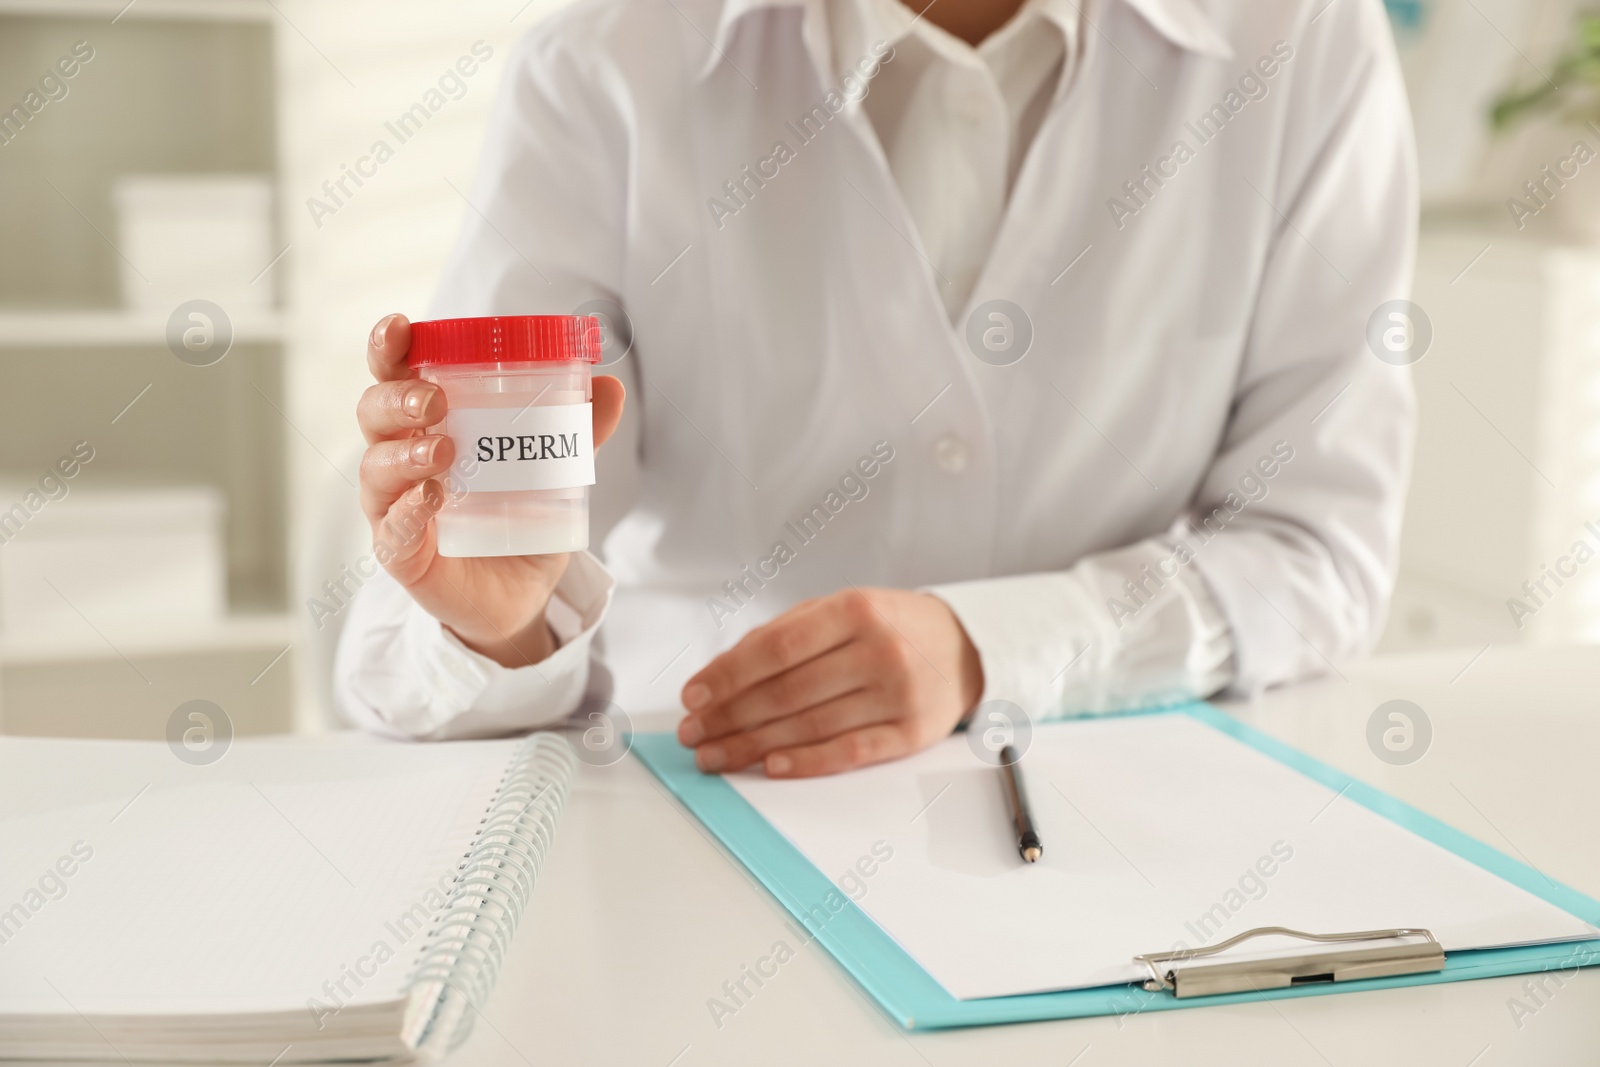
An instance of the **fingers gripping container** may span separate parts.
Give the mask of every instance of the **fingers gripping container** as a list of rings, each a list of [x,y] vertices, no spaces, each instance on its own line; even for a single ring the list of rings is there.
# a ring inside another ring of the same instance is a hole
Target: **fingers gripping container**
[[[412,323],[408,363],[421,377],[442,387],[447,399],[445,423],[428,429],[451,437],[456,456],[443,480],[446,499],[436,518],[439,553],[452,558],[565,553],[587,548],[589,488],[595,481],[591,371],[600,358],[604,332],[598,319],[584,316],[513,316],[438,320]]]

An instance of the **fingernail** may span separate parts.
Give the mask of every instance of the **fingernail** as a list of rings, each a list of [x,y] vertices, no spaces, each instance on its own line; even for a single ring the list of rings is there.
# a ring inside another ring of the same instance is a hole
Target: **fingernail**
[[[770,775],[780,775],[788,773],[793,767],[792,759],[788,756],[780,753],[776,753],[768,756],[765,763],[766,772]]]
[[[393,319],[395,315],[389,315],[379,320],[372,330],[369,340],[370,347],[381,349],[385,342],[386,328]]]
[[[419,466],[425,466],[432,462],[434,454],[440,439],[436,437],[421,438],[411,446],[409,453],[410,459],[413,464]]]
[[[683,693],[683,701],[686,707],[692,710],[700,708],[708,704],[711,699],[711,692],[708,686],[702,683],[694,683],[686,688]]]
[[[718,746],[708,746],[697,751],[696,761],[702,771],[709,772],[715,772],[721,769],[727,762],[726,752]]]
[[[436,387],[426,383],[419,383],[408,388],[403,397],[402,406],[404,414],[409,418],[415,420],[421,420],[431,400],[437,391]]]
[[[686,717],[679,728],[679,736],[681,743],[688,747],[695,747],[705,738],[705,730],[701,723],[693,717]]]

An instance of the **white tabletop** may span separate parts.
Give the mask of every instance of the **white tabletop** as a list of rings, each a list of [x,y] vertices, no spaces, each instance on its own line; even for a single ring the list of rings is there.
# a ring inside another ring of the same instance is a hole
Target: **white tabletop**
[[[1536,1000],[1524,990],[1526,976],[1102,1018],[911,1034],[900,1031],[816,942],[805,945],[734,1014],[715,1021],[706,1002],[779,940],[796,941],[784,926],[787,913],[630,757],[609,768],[583,768],[534,898],[491,1000],[452,1065],[594,1064],[693,1067],[710,1064],[1024,1065],[1376,1065],[1600,1064],[1600,968],[1547,984]],[[1254,703],[1224,706],[1239,718],[1446,821],[1590,896],[1600,897],[1600,844],[1590,782],[1600,746],[1600,648],[1494,648],[1474,658],[1476,650],[1370,660],[1322,682],[1268,693]],[[1433,737],[1423,758],[1403,767],[1382,762],[1367,746],[1367,720],[1391,698],[1414,701],[1431,720]],[[642,716],[637,728],[666,729],[673,716]],[[1512,1013],[1513,997],[1534,1012]]]

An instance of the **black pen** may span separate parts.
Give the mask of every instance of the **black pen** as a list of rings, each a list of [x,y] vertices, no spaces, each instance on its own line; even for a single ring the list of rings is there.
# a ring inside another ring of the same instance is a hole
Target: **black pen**
[[[1034,828],[1019,765],[1019,756],[1012,746],[1006,745],[1000,751],[1000,766],[1017,839],[1020,856],[1028,863],[1036,862],[1042,855],[1042,844]]]

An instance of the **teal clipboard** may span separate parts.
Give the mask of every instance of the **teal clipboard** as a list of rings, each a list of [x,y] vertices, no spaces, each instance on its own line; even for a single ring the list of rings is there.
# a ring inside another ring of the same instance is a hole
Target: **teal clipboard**
[[[691,754],[669,733],[640,733],[633,736],[633,751],[662,782],[785,907],[807,936],[818,941],[892,1018],[909,1031],[1109,1015],[1437,983],[1553,970],[1566,971],[1600,962],[1600,938],[1548,945],[1449,952],[1443,971],[1181,999],[1134,984],[964,1001],[953,997],[847,897],[841,910],[831,911],[825,902],[842,899],[835,885],[722,778],[698,773]],[[1128,714],[1186,714],[1243,742],[1430,841],[1595,926],[1600,926],[1600,902],[1546,878],[1543,874],[1424,813],[1200,702]]]

